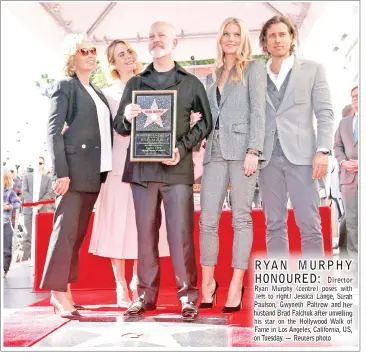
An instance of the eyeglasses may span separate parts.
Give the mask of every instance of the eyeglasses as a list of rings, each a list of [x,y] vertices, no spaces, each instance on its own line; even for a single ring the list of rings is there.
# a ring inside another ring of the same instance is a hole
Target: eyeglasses
[[[94,47],[92,48],[82,48],[78,49],[78,52],[83,56],[88,56],[90,51],[91,56],[92,55],[96,55],[96,48]]]
[[[40,167],[41,165],[45,165],[43,164],[45,163],[39,162]]]

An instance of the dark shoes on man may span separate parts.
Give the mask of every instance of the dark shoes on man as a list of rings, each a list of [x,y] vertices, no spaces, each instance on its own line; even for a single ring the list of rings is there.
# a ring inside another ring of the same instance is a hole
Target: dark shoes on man
[[[142,315],[146,311],[156,310],[156,305],[151,303],[145,303],[143,299],[139,298],[131,304],[131,305],[124,314],[124,316],[137,316]],[[194,321],[198,314],[198,309],[194,302],[188,302],[183,304],[182,305],[182,309],[181,313],[184,321]]]
[[[145,303],[143,299],[142,298],[138,298],[138,299],[134,301],[124,314],[124,316],[133,316],[142,315],[145,311],[154,310],[156,309],[156,305],[151,303]]]
[[[183,304],[182,305],[182,316],[184,321],[193,321],[197,318],[198,314],[198,309],[195,303],[193,302],[187,302]]]

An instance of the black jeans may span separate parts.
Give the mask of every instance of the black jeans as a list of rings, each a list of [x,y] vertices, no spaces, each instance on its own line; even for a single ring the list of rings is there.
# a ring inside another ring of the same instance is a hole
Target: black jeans
[[[56,210],[54,216],[53,230],[50,238],[47,256],[44,268],[42,280],[40,286],[43,289],[66,292],[68,283],[74,283],[78,280],[79,266],[79,251],[87,233],[89,222],[98,193],[69,191],[63,196],[58,196],[56,202]]]

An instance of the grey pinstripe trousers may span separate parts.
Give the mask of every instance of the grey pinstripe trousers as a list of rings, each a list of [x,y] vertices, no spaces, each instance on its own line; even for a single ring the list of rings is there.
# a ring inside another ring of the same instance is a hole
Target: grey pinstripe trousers
[[[253,239],[252,220],[251,211],[258,171],[250,177],[244,176],[244,160],[234,161],[230,161],[223,159],[221,152],[219,140],[219,132],[215,130],[211,154],[211,161],[204,166],[201,188],[200,242],[200,259],[201,265],[210,266],[216,265],[219,248],[218,227],[227,188],[230,183],[231,187],[232,223],[234,230],[234,235],[232,257],[232,268],[247,270],[248,266],[248,260],[250,255]]]
[[[259,187],[263,205],[263,209],[266,221],[266,230],[267,252],[268,257],[273,258],[281,257],[285,258],[289,256],[288,226],[287,225],[288,213],[287,204],[288,198],[287,193],[288,193],[293,207],[296,223],[300,230],[302,245],[302,256],[309,258],[322,258],[324,254],[323,245],[323,236],[321,230],[321,225],[319,211],[319,197],[317,181],[312,179],[313,169],[311,165],[297,165],[293,164],[287,159],[277,138],[270,161],[260,172],[259,180],[260,182]]]

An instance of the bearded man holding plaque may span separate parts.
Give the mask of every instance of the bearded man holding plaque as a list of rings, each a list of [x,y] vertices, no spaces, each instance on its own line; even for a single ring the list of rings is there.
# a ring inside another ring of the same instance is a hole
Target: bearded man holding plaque
[[[158,247],[161,218],[161,202],[163,201],[166,214],[166,221],[168,240],[178,291],[178,297],[182,304],[182,315],[184,320],[194,320],[198,314],[196,304],[200,291],[196,288],[197,280],[197,272],[193,238],[194,218],[193,189],[194,177],[192,155],[192,149],[210,133],[212,128],[212,119],[208,100],[203,84],[193,75],[188,73],[173,60],[172,53],[178,42],[174,28],[171,24],[160,21],[151,25],[148,44],[149,51],[154,61],[141,73],[133,77],[127,82],[114,123],[115,132],[124,135],[131,135],[131,142],[127,154],[124,172],[122,180],[131,184],[134,200],[138,238],[138,297],[124,314],[128,316],[139,315],[146,311],[155,309],[159,290],[160,272]],[[200,121],[190,128],[190,111],[199,112],[203,115]]]

